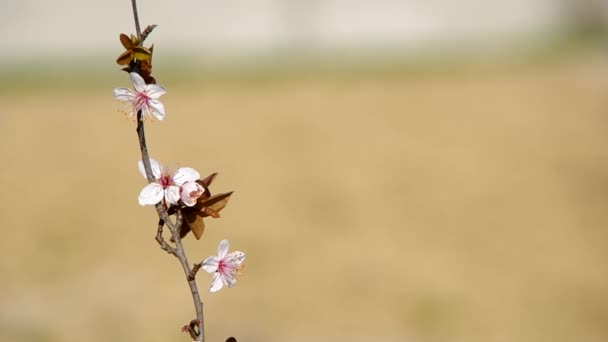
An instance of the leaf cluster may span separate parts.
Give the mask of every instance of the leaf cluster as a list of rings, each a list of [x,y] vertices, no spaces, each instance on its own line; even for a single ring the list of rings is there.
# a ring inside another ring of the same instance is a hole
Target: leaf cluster
[[[154,29],[155,25],[149,25],[142,35],[141,40],[132,34],[129,36],[123,33],[120,34],[119,38],[122,45],[125,49],[118,57],[116,61],[117,64],[126,66],[122,70],[128,73],[132,72],[136,72],[142,76],[147,84],[155,84],[156,80],[151,76],[152,68],[152,60],[154,44],[147,48],[143,46],[143,41],[147,36]]]
[[[205,228],[204,217],[220,218],[220,211],[224,209],[233,193],[233,191],[212,195],[209,187],[219,173],[213,173],[205,178],[195,181],[199,184],[206,190],[198,199],[194,206],[190,207],[185,206],[180,208],[173,207],[169,209],[169,214],[175,214],[178,210],[182,213],[183,221],[180,230],[180,238],[184,237],[191,231],[198,241],[203,235]]]

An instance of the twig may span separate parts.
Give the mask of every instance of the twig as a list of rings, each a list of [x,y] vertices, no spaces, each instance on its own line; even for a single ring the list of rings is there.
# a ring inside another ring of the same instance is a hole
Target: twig
[[[189,280],[187,281],[194,281],[197,273],[200,269],[202,267],[202,263],[194,263],[192,269],[188,275],[187,279]]]
[[[159,219],[157,234],[155,238],[158,243],[159,243],[160,247],[168,253],[175,255],[176,253],[175,248],[170,245],[164,240],[163,235],[162,237],[163,231],[164,221],[161,219]]]
[[[132,5],[134,18],[136,29],[137,38],[140,39],[141,37],[141,33],[138,15],[136,0],[132,0]]]
[[[195,279],[189,280],[190,272],[190,268],[181,240],[180,233],[180,229],[182,218],[181,212],[179,210],[176,215],[176,222],[180,222],[180,226],[170,227],[175,242],[176,250],[176,256],[179,260],[188,281],[194,304],[198,323],[198,341],[203,342],[205,341],[204,323],[203,306]]]
[[[198,323],[198,332],[195,339],[200,342],[205,342],[203,306],[198,290],[197,285],[194,279],[190,280],[191,271],[180,236],[180,229],[183,218],[181,212],[177,211],[175,224],[170,219],[167,210],[161,202],[155,205],[159,218],[159,225],[156,238],[162,249],[176,256],[180,262],[189,285],[195,308],[196,316],[196,323]],[[152,171],[145,136],[144,124],[141,109],[137,114],[137,132],[139,144],[147,180],[151,183],[156,181]],[[170,230],[175,242],[174,248],[167,244],[162,237],[162,228],[165,223]],[[132,0],[133,11],[136,28],[137,37],[141,39],[141,35],[137,10],[136,0]]]
[[[145,30],[141,33],[140,40],[140,44],[144,42],[147,37],[153,30],[153,29],[157,27],[158,26],[154,24],[152,25],[148,25]]]

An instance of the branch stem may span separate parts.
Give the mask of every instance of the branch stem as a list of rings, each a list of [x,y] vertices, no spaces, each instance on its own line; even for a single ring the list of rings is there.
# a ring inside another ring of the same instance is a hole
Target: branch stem
[[[141,37],[141,32],[140,27],[138,14],[136,0],[132,0],[132,5],[134,18],[136,29],[137,38],[140,39]]]
[[[194,304],[198,326],[198,331],[197,342],[205,342],[203,306],[195,279],[191,279],[191,271],[181,239],[180,234],[180,230],[182,223],[182,216],[180,211],[177,212],[175,223],[170,220],[167,209],[161,201],[155,206],[159,219],[159,224],[156,239],[162,249],[176,256],[182,267],[190,289]],[[156,182],[152,170],[149,155],[146,143],[143,117],[143,113],[140,109],[137,114],[137,132],[141,155],[148,183]],[[162,236],[162,230],[165,223],[170,230],[175,242],[175,248],[165,242]],[[141,34],[137,9],[136,0],[132,0],[133,12],[137,36],[140,40]]]

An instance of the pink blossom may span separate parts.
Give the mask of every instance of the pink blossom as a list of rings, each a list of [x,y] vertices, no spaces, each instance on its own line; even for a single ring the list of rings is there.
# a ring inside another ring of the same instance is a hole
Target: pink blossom
[[[181,198],[185,205],[192,206],[196,203],[196,199],[202,195],[204,191],[204,189],[194,182],[200,178],[200,174],[194,169],[187,167],[178,168],[173,174],[165,170],[159,162],[153,159],[150,159],[151,168],[155,181],[144,187],[140,193],[138,200],[140,205],[155,205],[164,199],[168,204],[176,205]],[[143,162],[139,161],[138,166],[142,175],[146,178],[146,173],[144,167]],[[183,187],[187,188],[187,194],[184,194]],[[197,185],[201,188],[196,187]]]
[[[245,259],[245,253],[238,251],[228,253],[229,249],[229,241],[224,239],[219,244],[217,252],[218,256],[211,256],[204,260],[202,268],[209,273],[213,273],[213,276],[209,291],[214,292],[218,291],[225,285],[230,288],[234,286],[241,271],[244,266],[242,263]]]
[[[142,118],[146,115],[150,116],[154,115],[159,120],[163,120],[165,116],[165,109],[163,103],[158,98],[166,93],[166,89],[162,86],[154,84],[146,84],[143,78],[138,73],[130,72],[129,77],[134,87],[134,91],[128,88],[115,88],[113,91],[115,98],[121,101],[132,103],[132,109],[129,114],[129,117],[135,116],[140,109],[142,112]]]

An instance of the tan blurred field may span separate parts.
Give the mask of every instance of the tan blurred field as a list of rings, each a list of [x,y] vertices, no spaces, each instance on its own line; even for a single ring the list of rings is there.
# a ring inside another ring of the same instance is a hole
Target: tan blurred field
[[[438,341],[463,342],[608,341],[608,63],[604,56],[584,55],[531,65],[510,65],[453,71],[365,73],[346,77],[310,73],[256,82],[223,81],[163,82],[163,73],[155,75],[170,90],[164,98],[168,113],[167,121],[147,125],[151,155],[170,165],[192,166],[204,174],[220,171],[214,191],[237,190],[221,220],[208,221],[204,239],[185,243],[192,262],[213,254],[220,239],[229,238],[234,248],[248,252],[246,273],[235,288],[204,296],[208,341],[222,341],[231,334],[243,341]],[[0,91],[0,157],[1,215],[5,232],[0,242],[0,341],[187,341],[178,329],[194,315],[187,286],[176,260],[160,250],[154,240],[155,210],[138,206],[136,196],[145,183],[137,171],[138,150],[133,124],[116,111],[121,106],[111,97],[111,87],[129,84],[125,74],[118,74],[89,88],[83,79],[75,79],[72,87],[5,90]],[[210,277],[200,272],[199,285],[205,290]]]

